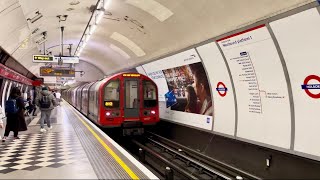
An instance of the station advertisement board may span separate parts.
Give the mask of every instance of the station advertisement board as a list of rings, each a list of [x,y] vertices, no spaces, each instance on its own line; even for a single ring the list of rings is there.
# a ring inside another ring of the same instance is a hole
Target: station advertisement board
[[[174,94],[174,97],[177,103],[172,104],[170,107],[166,107],[165,103],[160,103],[160,117],[172,121],[208,130],[212,130],[213,118],[213,101],[211,97],[211,93],[207,76],[202,63],[195,49],[191,49],[184,52],[143,65],[142,66],[148,76],[156,82],[159,90],[159,100],[163,102],[166,101],[166,94]]]

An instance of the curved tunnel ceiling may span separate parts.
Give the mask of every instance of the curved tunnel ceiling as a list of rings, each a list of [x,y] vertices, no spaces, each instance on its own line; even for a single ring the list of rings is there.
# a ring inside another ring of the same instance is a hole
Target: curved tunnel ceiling
[[[106,10],[102,19],[96,30],[81,54],[80,59],[95,65],[107,75],[123,69],[127,69],[151,60],[179,50],[200,42],[267,18],[302,5],[312,2],[314,0],[292,0],[288,1],[270,0],[244,0],[238,1],[210,0],[118,0],[109,0]],[[36,74],[38,65],[31,62],[33,54],[43,53],[43,44],[39,45],[34,42],[40,39],[42,31],[47,31],[46,48],[55,55],[59,54],[60,33],[59,26],[65,26],[64,37],[64,44],[72,44],[71,54],[73,55],[92,13],[90,9],[99,2],[95,0],[78,1],[74,0],[57,0],[53,1],[35,0],[3,0],[3,7],[7,7],[16,2],[16,8],[6,14],[14,13],[1,26],[13,23],[18,24],[7,28],[16,33],[18,38],[14,41],[0,35],[0,45],[4,46],[11,43],[10,47],[5,47],[20,62]],[[38,11],[44,16],[37,21],[33,23],[25,19],[34,17]],[[67,20],[59,23],[58,15],[68,15]],[[68,45],[64,49],[64,55],[69,55]],[[5,17],[2,12],[0,16],[1,20]]]

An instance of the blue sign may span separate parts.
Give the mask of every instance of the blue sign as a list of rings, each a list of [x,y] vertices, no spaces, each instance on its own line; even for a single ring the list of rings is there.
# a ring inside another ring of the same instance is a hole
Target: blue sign
[[[165,94],[166,102],[166,106],[167,108],[172,106],[176,104],[177,102],[176,98],[174,94],[173,90]]]
[[[247,55],[247,52],[240,52],[240,56],[243,56]]]
[[[302,87],[302,89],[320,89],[320,84],[304,84],[306,85],[301,85]]]

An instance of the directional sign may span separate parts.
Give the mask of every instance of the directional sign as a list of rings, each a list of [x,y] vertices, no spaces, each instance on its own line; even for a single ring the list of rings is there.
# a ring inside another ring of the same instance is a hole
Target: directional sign
[[[63,63],[79,63],[79,57],[75,56],[60,56],[62,57],[58,56],[44,55],[33,55],[33,62],[36,63],[58,63],[60,59],[61,59]]]
[[[310,98],[314,98],[316,99],[320,98],[320,92],[318,93],[313,93],[309,90],[312,89],[320,89],[320,77],[316,75],[310,75],[306,77],[302,86],[302,89],[304,89],[308,96],[312,97]],[[315,80],[319,82],[319,84],[309,84],[307,83],[311,80]]]
[[[224,83],[222,82],[218,82],[217,85],[216,90],[217,90],[219,95],[222,97],[226,96],[227,92],[227,89]]]
[[[46,55],[33,55],[33,62],[37,63],[41,63],[52,62],[54,61],[54,56]]]
[[[75,69],[64,69],[45,67],[40,67],[40,76],[54,76],[71,77],[75,77]]]
[[[63,63],[79,63],[79,57],[75,56],[62,56],[61,59]],[[60,58],[59,56],[54,56],[54,62],[58,63],[58,62]]]

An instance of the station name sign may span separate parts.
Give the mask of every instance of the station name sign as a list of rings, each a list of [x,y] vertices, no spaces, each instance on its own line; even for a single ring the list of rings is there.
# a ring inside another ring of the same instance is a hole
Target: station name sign
[[[33,62],[36,63],[58,63],[60,59],[61,59],[63,63],[79,63],[79,57],[75,56],[65,56],[59,57],[61,56],[44,55],[33,55]]]
[[[56,68],[44,67],[40,67],[40,76],[53,76],[70,77],[75,77],[75,69],[68,69]]]

